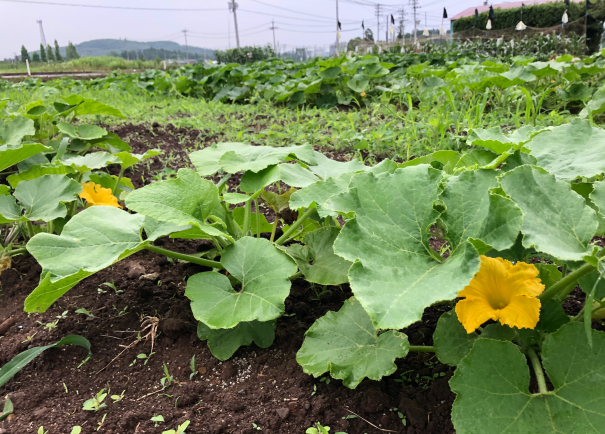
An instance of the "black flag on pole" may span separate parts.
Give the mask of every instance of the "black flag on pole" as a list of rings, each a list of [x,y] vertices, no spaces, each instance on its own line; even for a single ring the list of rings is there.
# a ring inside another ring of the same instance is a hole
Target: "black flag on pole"
[[[366,30],[365,29],[365,27],[363,19],[362,21],[362,29]]]
[[[341,26],[341,22],[339,20],[338,23],[338,29],[341,30],[342,30]]]
[[[492,25],[495,20],[494,19],[494,13],[493,6],[490,6],[489,12],[488,14],[488,18],[490,21],[491,19]]]
[[[475,20],[477,20],[479,16],[479,14],[478,9],[475,9]]]
[[[448,17],[447,12],[445,7],[444,6],[443,13],[443,19],[447,19]]]
[[[391,24],[393,24],[394,26],[395,22],[395,21],[393,16],[391,13]]]

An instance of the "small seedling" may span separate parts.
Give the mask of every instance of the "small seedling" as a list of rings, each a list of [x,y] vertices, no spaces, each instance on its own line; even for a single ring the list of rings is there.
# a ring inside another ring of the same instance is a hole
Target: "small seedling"
[[[305,432],[307,434],[329,434],[330,427],[328,426],[322,426],[318,421],[315,426],[315,427],[308,428]]]
[[[26,339],[20,343],[31,342],[32,342],[33,339],[37,333],[36,331],[34,334],[30,336],[26,336]]]
[[[92,314],[84,308],[80,308],[76,310],[75,313],[80,314],[84,314],[91,318],[94,318],[94,315]]]
[[[107,406],[103,401],[106,397],[108,393],[105,393],[105,389],[101,389],[96,396],[84,402],[83,406],[83,410],[93,411],[97,411],[103,408]]]
[[[317,391],[317,387],[315,383],[313,387],[313,391],[311,395],[312,396],[314,396],[315,395]]]
[[[154,422],[154,426],[157,427],[158,427],[160,421],[161,422],[165,422],[165,421],[162,415],[154,415],[151,419],[152,422]]]
[[[69,392],[67,387],[65,383],[63,383],[64,389],[66,394],[70,393]]]
[[[124,389],[120,395],[111,395],[110,398],[116,403],[122,400],[124,397],[125,390]]]
[[[42,425],[41,427],[39,427],[37,434],[48,434],[49,431],[47,430],[45,431]]]
[[[252,423],[253,429],[255,429],[259,431],[263,429],[254,423]]]
[[[144,364],[145,366],[148,362],[150,358],[156,352],[152,352],[148,355],[147,355],[143,353],[137,355],[137,358],[128,366],[132,366],[137,363],[137,359],[145,359]],[[140,341],[140,338],[139,339]]]
[[[198,373],[195,368],[195,353],[192,357],[190,364],[190,370],[192,371],[190,375],[190,380]]]
[[[161,434],[184,434],[186,430],[190,423],[189,419],[182,424],[178,426],[176,430],[171,430],[163,431],[163,433]]]
[[[50,322],[45,324],[40,321],[37,321],[38,324],[43,325],[46,330],[50,332],[56,328],[57,328],[59,320],[58,319],[53,322]]]
[[[113,282],[105,282],[100,285],[104,285],[114,290],[115,294],[119,294],[124,292],[122,290],[118,290]],[[100,288],[99,287],[98,291],[100,294],[105,293],[107,292],[105,291]]]
[[[328,377],[322,377],[321,379],[320,377],[320,382],[325,382],[326,384],[330,384],[331,379]]]
[[[398,412],[398,408],[390,408],[389,411],[394,412],[396,412],[401,421],[404,426],[407,426],[407,419],[405,415],[403,415],[399,410]]]
[[[79,426],[74,426],[72,429],[71,433],[69,434],[80,434],[82,430],[83,429]]]
[[[164,370],[165,376],[160,380],[161,384],[164,388],[168,387],[173,383],[174,379],[174,377],[170,375],[167,367],[165,363],[164,366]]]
[[[105,419],[107,415],[108,414],[105,414],[102,419],[101,422],[98,423],[99,427],[98,425],[97,431],[99,431],[103,426]]]
[[[348,415],[341,418],[344,419],[344,420],[357,418],[358,416],[351,414]]]
[[[4,407],[2,413],[0,413],[0,421],[1,421],[8,417],[9,415],[13,413],[13,404],[8,395],[7,394]]]

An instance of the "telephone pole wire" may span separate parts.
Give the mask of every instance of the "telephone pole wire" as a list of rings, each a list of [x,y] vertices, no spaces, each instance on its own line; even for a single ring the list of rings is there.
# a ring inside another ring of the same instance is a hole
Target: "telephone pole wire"
[[[184,33],[186,49],[186,57],[185,61],[187,62],[189,60],[188,53],[187,33],[189,31],[186,29],[181,31]]]
[[[274,20],[272,20],[272,25],[269,29],[273,31],[274,50],[277,56],[276,44],[275,31],[275,30],[279,28],[275,27]]]
[[[240,46],[240,43],[239,36],[237,19],[236,10],[238,8],[238,4],[233,0],[229,3],[229,9],[233,12],[235,29],[236,41],[237,48],[241,47]]]
[[[376,42],[379,42],[380,28],[380,23],[379,25],[380,19],[381,9],[380,11],[381,6],[382,5],[378,4],[376,6],[376,12],[375,12],[377,20],[377,27],[376,38]]]

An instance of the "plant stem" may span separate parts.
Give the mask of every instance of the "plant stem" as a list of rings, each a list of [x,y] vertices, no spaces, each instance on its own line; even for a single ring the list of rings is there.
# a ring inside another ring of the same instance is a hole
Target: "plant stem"
[[[537,379],[540,394],[544,394],[548,393],[548,388],[547,390],[546,383],[544,373],[539,359],[533,348],[529,347],[526,352],[527,356],[529,357]]]
[[[177,259],[182,260],[201,265],[217,269],[224,269],[224,266],[219,262],[199,258],[185,254],[183,254],[164,249],[152,245],[148,245],[144,248],[153,252]]]
[[[247,236],[248,233],[250,229],[251,213],[251,199],[250,199],[245,202],[245,213],[243,225],[243,236]]]
[[[565,276],[560,280],[554,284],[548,289],[541,294],[538,298],[544,303],[552,298],[558,294],[563,290],[574,283],[580,278],[588,274],[593,271],[595,267],[589,264],[584,264],[584,265],[572,272]]]
[[[289,280],[295,280],[302,276],[303,274],[304,273],[300,272],[300,271],[295,274],[289,277]]]
[[[272,231],[270,238],[270,241],[273,242],[275,237],[276,231],[278,225],[279,219],[276,214],[275,216],[275,220],[273,224]]]
[[[257,238],[260,238],[260,215],[261,217],[259,206],[258,199],[255,199],[256,219],[256,226]]]
[[[287,241],[291,234],[293,234],[304,221],[312,214],[314,210],[313,208],[309,208],[303,215],[299,217],[297,221],[293,223],[289,229],[274,243],[278,245],[283,245]]]
[[[35,233],[32,222],[28,220],[26,223],[27,232],[30,239],[35,235]]]
[[[115,196],[117,190],[124,172],[124,168],[122,165],[120,171],[112,192],[113,195]]]
[[[28,252],[26,248],[24,247],[22,248],[20,248],[9,251],[8,254],[11,257],[21,254],[24,254]]]
[[[410,346],[409,349],[410,352],[435,352],[434,346]]]

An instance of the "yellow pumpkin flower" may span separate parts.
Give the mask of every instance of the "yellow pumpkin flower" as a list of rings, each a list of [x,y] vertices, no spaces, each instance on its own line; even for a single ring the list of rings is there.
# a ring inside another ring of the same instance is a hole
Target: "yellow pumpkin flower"
[[[536,298],[545,288],[538,277],[539,271],[534,265],[522,262],[518,262],[514,265],[510,262],[501,258],[480,257],[481,263],[479,271],[465,288],[459,292],[458,297],[466,297],[456,304],[456,314],[468,333],[472,333],[482,324],[490,319],[512,327],[534,329],[539,319],[540,300]]]
[[[366,92],[364,91],[363,90],[360,94],[360,96],[365,97],[367,96]]]
[[[112,194],[112,190],[108,188],[104,188],[100,185],[96,184],[93,182],[87,182],[82,184],[84,190],[79,195],[80,199],[86,200],[86,208],[93,206],[111,206],[120,208],[124,208],[119,205],[116,197]]]

